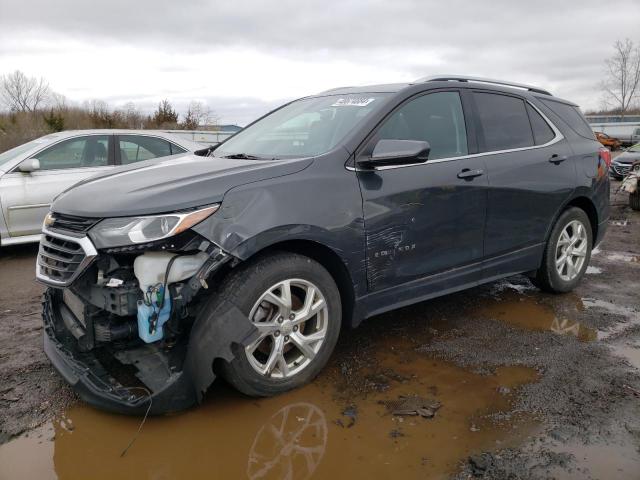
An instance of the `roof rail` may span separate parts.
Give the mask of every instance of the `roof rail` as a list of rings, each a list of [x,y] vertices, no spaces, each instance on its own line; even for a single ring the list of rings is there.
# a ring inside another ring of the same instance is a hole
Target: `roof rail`
[[[318,95],[327,94],[336,91],[349,88],[355,88],[352,86],[340,86],[342,87],[337,87],[326,90],[319,93],[318,94]]]
[[[433,81],[448,81],[471,82],[485,83],[489,84],[500,85],[523,89],[533,92],[539,93],[552,96],[552,94],[548,91],[534,86],[486,78],[460,75],[438,75],[440,76],[428,77],[424,77],[417,80],[413,83],[419,83]]]

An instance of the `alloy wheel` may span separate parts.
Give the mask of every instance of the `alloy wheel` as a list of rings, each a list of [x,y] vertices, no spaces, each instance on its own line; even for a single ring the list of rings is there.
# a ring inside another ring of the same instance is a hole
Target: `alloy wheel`
[[[585,261],[588,249],[588,237],[586,229],[583,223],[578,220],[573,220],[566,225],[559,237],[556,248],[555,263],[556,269],[561,279],[567,281],[571,281],[575,279],[581,271]]]
[[[301,279],[287,279],[275,284],[262,294],[252,308],[249,317],[259,332],[258,338],[244,349],[248,360],[255,371],[264,377],[287,379],[299,373],[310,364],[320,349],[327,335],[328,325],[328,308],[327,303],[319,288],[311,282]]]

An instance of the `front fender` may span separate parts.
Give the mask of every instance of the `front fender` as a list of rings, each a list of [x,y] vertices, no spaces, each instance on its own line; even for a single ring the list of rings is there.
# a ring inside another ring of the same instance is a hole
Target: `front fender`
[[[356,295],[363,293],[366,288],[365,247],[364,222],[362,216],[362,202],[355,174],[343,168],[336,170],[321,165],[316,168],[309,168],[296,174],[240,186],[228,192],[224,199],[220,210],[193,228],[197,232],[240,260],[246,260],[265,248],[287,241],[302,240],[314,242],[330,249],[340,258],[348,270],[354,284]]]

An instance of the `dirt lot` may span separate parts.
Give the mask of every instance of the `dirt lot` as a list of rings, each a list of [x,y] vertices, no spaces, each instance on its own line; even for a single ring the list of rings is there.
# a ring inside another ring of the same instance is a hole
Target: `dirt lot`
[[[221,384],[215,385],[203,406],[179,415],[149,419],[136,442],[123,458],[120,454],[138,428],[139,419],[103,413],[81,404],[55,374],[41,350],[40,287],[32,281],[36,246],[0,249],[0,455],[0,478],[398,478],[640,478],[640,214],[623,206],[627,198],[612,196],[613,208],[608,235],[593,256],[586,278],[575,293],[557,296],[539,293],[525,277],[516,277],[377,317],[356,330],[344,333],[329,366],[312,385],[276,398],[259,400],[245,398]]]

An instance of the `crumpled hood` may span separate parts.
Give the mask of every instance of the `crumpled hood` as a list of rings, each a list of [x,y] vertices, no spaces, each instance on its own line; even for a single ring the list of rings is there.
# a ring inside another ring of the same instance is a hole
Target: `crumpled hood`
[[[312,163],[313,159],[277,160],[273,161],[257,160],[228,159],[216,157],[201,157],[193,155],[180,155],[131,164],[85,180],[76,184],[57,197],[51,208],[55,212],[85,217],[112,217],[163,213],[221,202],[226,192],[236,186],[294,173],[302,170]]]

